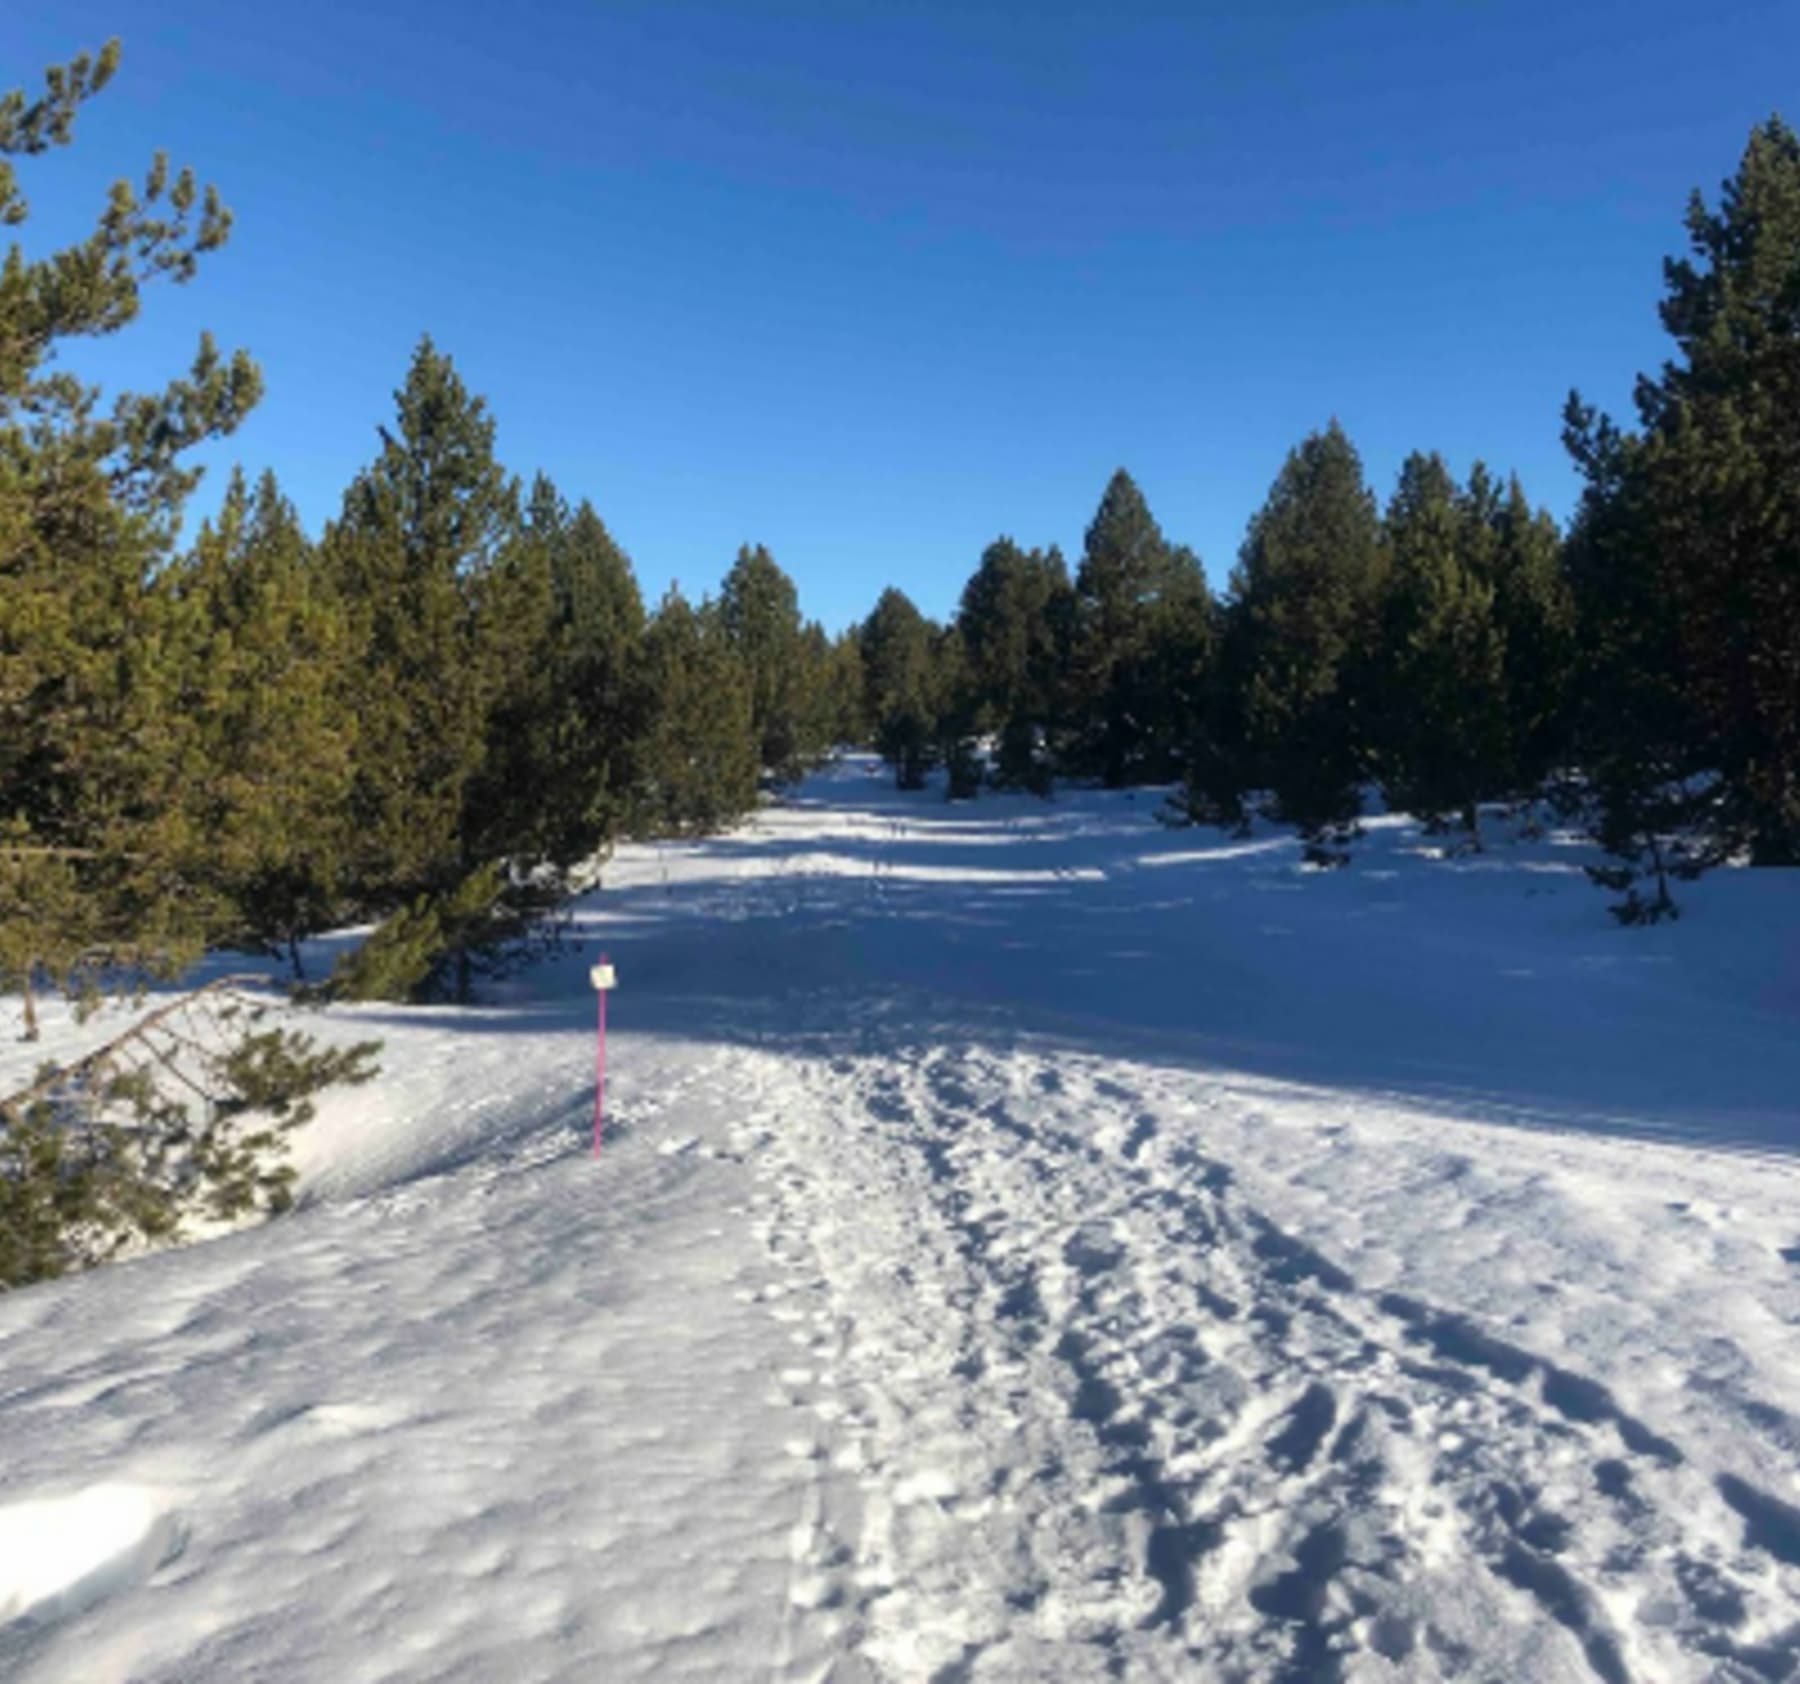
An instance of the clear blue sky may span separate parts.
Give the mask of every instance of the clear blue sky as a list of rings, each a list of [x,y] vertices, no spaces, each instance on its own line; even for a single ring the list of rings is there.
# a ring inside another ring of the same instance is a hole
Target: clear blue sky
[[[765,541],[800,584],[804,608],[837,628],[893,581],[941,616],[992,536],[1061,543],[1072,558],[1109,472],[1127,465],[1170,535],[1198,547],[1217,585],[1287,448],[1335,413],[1351,432],[1383,497],[1411,447],[1519,471],[1533,497],[1566,514],[1575,488],[1557,439],[1568,387],[1624,410],[1633,374],[1666,352],[1653,310],[1689,187],[1715,192],[1754,123],[1778,107],[1800,119],[1800,6],[1764,0],[1131,3],[609,3],[605,0],[68,1],[0,13],[0,86],[118,33],[126,62],[65,153],[27,166],[28,252],[89,225],[106,183],[162,146],[218,182],[239,218],[233,241],[188,289],[155,294],[140,323],[77,362],[111,386],[175,372],[203,325],[261,360],[269,396],[225,456],[275,468],[315,529],[372,450],[414,342],[429,330],[496,412],[502,458],[592,499],[636,561],[646,591],[712,589],[742,540]]]

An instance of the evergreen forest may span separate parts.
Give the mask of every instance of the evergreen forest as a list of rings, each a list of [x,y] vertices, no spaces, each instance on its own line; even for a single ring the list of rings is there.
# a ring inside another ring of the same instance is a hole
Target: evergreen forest
[[[530,949],[617,841],[719,830],[842,743],[875,746],[906,788],[940,770],[951,799],[1009,786],[1052,797],[1058,779],[1159,787],[1166,821],[1242,828],[1259,817],[1296,827],[1317,866],[1352,862],[1362,816],[1379,804],[1411,812],[1458,851],[1495,845],[1499,815],[1577,827],[1604,851],[1593,872],[1622,923],[1676,917],[1682,881],[1712,866],[1800,864],[1800,138],[1772,116],[1715,197],[1692,196],[1683,255],[1666,263],[1660,307],[1670,359],[1637,381],[1634,416],[1614,420],[1572,393],[1560,421],[1585,489],[1564,527],[1501,467],[1456,472],[1423,440],[1389,489],[1370,485],[1353,441],[1335,420],[1293,446],[1218,593],[1122,468],[1102,490],[1078,557],[998,536],[978,557],[953,614],[937,623],[896,583],[838,635],[804,615],[793,581],[762,543],[743,546],[711,594],[644,603],[627,552],[586,497],[496,460],[494,417],[431,337],[413,347],[388,416],[341,418],[373,446],[323,530],[307,531],[273,468],[233,474],[205,521],[183,520],[199,478],[190,453],[237,430],[262,392],[256,361],[208,339],[161,390],[105,394],[66,371],[58,349],[126,331],[159,287],[191,283],[233,234],[233,216],[214,188],[159,155],[140,179],[120,182],[85,240],[32,257],[15,242],[0,269],[0,988],[21,998],[28,1036],[46,990],[82,997],[175,975],[220,946],[282,957],[303,985],[334,997],[462,1000]],[[75,140],[79,112],[120,66],[115,42],[0,100],[0,221],[26,225],[31,160]],[[304,975],[305,939],[350,924],[374,930],[328,977]]]

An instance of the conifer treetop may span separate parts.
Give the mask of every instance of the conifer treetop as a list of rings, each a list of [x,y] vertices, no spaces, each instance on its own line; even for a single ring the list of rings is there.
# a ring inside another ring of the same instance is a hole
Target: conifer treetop
[[[157,153],[138,185],[116,180],[91,235],[75,244],[31,260],[15,241],[0,265],[0,454],[13,459],[48,452],[105,468],[113,494],[133,511],[172,518],[199,478],[199,470],[178,465],[194,444],[233,432],[262,394],[261,372],[243,350],[227,355],[204,333],[189,371],[159,393],[118,395],[108,416],[99,415],[100,391],[51,366],[58,340],[112,334],[138,317],[143,286],[158,277],[182,283],[195,275],[201,257],[225,245],[233,220],[212,184],[201,187],[191,169],[172,170],[166,154]],[[34,156],[71,141],[77,110],[109,83],[121,60],[116,39],[93,55],[83,54],[46,72],[44,92],[35,98],[18,89],[0,97],[0,224],[17,228],[30,211],[12,158]]]

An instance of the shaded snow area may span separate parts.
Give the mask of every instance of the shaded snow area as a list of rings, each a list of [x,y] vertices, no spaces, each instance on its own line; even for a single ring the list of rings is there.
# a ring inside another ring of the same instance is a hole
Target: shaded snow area
[[[378,1083],[331,1097],[299,1143],[303,1206],[277,1223],[0,1299],[0,1676],[41,1681],[1028,1680],[1800,1680],[1800,888],[1783,874],[1723,874],[1696,886],[1676,927],[1614,930],[1566,841],[1502,842],[1484,859],[1446,860],[1404,819],[1378,820],[1349,870],[1308,872],[1289,837],[1161,829],[1152,792],[960,803],[896,794],[858,758],[721,840],[623,851],[578,913],[579,947],[472,1011],[379,1008],[331,1014],[330,1035],[387,1039]],[[593,1162],[590,962],[603,945],[617,964],[604,1158]]]

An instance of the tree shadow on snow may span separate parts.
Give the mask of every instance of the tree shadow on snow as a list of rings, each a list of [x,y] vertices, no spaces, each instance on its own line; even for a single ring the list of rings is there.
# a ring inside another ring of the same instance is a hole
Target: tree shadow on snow
[[[501,986],[484,1008],[432,1017],[467,1034],[593,1032],[586,967],[603,947],[620,970],[611,1016],[616,1033],[816,1050],[835,1014],[846,1044],[868,1045],[870,1004],[888,1001],[887,1033],[907,1044],[922,1031],[1031,1037],[1047,1047],[1332,1088],[1486,1121],[1683,1139],[1788,1154],[1800,1149],[1800,976],[1786,931],[1800,922],[1800,881],[1737,871],[1695,887],[1692,919],[1650,932],[1614,929],[1566,844],[1504,843],[1468,860],[1433,860],[1436,844],[1406,819],[1377,819],[1345,871],[1304,870],[1292,835],[1265,827],[1248,840],[1157,825],[1154,793],[1080,792],[1051,806],[1018,796],[952,805],[842,780],[818,785],[765,828],[666,850],[635,849],[577,909],[569,952]],[[412,1010],[360,1009],[358,1024],[420,1022]]]

